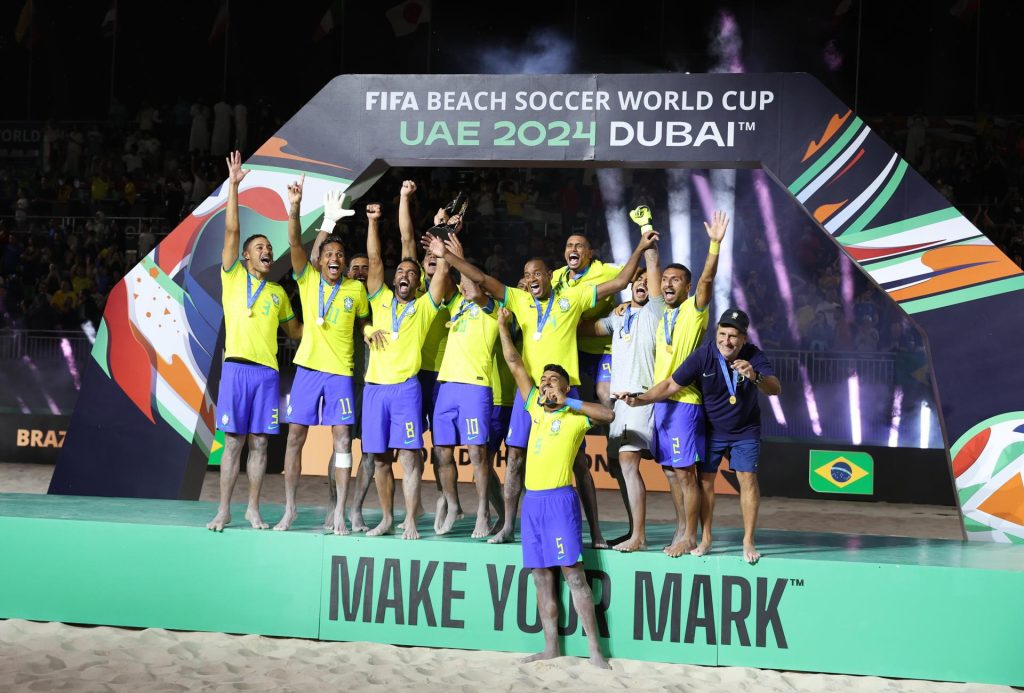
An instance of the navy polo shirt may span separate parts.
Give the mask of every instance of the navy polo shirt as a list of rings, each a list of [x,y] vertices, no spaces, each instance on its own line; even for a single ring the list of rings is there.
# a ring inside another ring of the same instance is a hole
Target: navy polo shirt
[[[701,392],[709,436],[716,440],[729,441],[760,438],[760,424],[761,414],[757,386],[751,381],[741,376],[736,388],[737,404],[730,404],[728,385],[720,364],[720,353],[713,339],[694,351],[672,375],[673,380],[682,387],[694,383]],[[774,376],[774,371],[764,352],[749,342],[742,347],[737,359],[749,361],[754,370],[765,377]],[[729,368],[730,380],[734,372]]]

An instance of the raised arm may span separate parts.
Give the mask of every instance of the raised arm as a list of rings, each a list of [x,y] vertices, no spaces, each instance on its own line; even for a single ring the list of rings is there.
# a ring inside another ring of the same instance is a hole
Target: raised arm
[[[464,259],[462,247],[456,236],[452,235],[444,241],[431,234],[425,234],[423,241],[425,247],[438,258],[442,258],[461,273],[472,281],[478,284],[490,295],[499,298],[505,295],[506,287],[503,283],[487,274]]]
[[[443,258],[439,258],[436,265],[435,272],[429,287],[429,291],[432,299],[435,305],[440,306],[450,298],[453,294],[453,287],[450,280],[449,265]]]
[[[730,220],[725,213],[720,211],[715,211],[711,225],[704,221],[705,227],[711,241],[705,265],[696,287],[695,294],[695,304],[698,309],[702,310],[708,306],[713,294],[713,287],[718,265],[720,243],[724,237]]]
[[[402,257],[416,258],[418,253],[415,238],[415,230],[411,212],[411,196],[418,190],[415,182],[411,180],[404,180],[400,192],[400,199],[398,217],[401,242]]]
[[[636,273],[641,257],[647,249],[654,246],[658,240],[658,232],[653,230],[642,234],[640,242],[634,250],[629,259],[614,279],[604,282],[596,287],[597,295],[597,301],[623,290],[629,285]]]
[[[240,233],[238,202],[238,195],[240,183],[249,172],[241,168],[241,155],[239,151],[235,151],[228,156],[226,160],[228,169],[228,199],[225,220],[225,234],[222,252],[222,267],[225,271],[229,270],[239,257]]]
[[[644,254],[646,265],[647,275],[647,283],[648,299],[662,296],[661,281],[661,275],[659,249],[657,244],[646,250]]]
[[[381,214],[381,206],[377,204],[368,204],[366,213],[368,222],[367,241],[366,247],[369,264],[367,283],[367,293],[372,296],[377,293],[384,284],[384,269],[381,252],[381,245],[378,225]]]
[[[301,235],[300,212],[304,179],[304,175],[297,181],[288,186],[289,216],[287,225],[291,264],[294,273],[297,277],[305,270],[307,263],[307,256],[302,244]]]
[[[344,208],[345,194],[339,190],[332,190],[324,194],[324,217],[311,251],[310,260],[314,265],[318,264],[320,248],[323,242],[334,230],[337,223],[341,218],[354,215],[354,210]]]
[[[528,373],[520,355],[513,342],[509,325],[512,318],[511,312],[505,308],[500,308],[497,315],[499,335],[504,358],[515,381],[523,401],[527,402],[534,385]]]

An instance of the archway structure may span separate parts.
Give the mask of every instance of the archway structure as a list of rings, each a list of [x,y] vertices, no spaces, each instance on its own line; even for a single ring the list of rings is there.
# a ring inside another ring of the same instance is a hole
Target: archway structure
[[[334,79],[250,157],[240,196],[242,233],[265,233],[274,243],[282,271],[287,261],[285,189],[299,172],[307,175],[302,211],[303,228],[314,229],[324,191],[340,187],[357,199],[392,165],[547,165],[724,168],[763,168],[841,249],[916,322],[926,338],[944,437],[967,538],[1024,543],[1024,375],[1006,360],[1024,338],[1024,273],[821,83],[806,74],[642,75],[345,75]],[[83,388],[50,489],[51,493],[197,499],[214,438],[212,382],[216,382],[222,333],[219,276],[226,193],[223,185],[120,281],[110,294]]]

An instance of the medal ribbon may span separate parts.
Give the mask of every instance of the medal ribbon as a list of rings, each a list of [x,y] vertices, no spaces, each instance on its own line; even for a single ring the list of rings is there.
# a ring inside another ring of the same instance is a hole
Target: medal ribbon
[[[632,324],[638,316],[640,311],[631,311],[631,306],[627,305],[624,318],[623,329],[623,335],[631,335]]]
[[[400,315],[398,315],[396,310],[398,301],[396,297],[393,297],[392,304],[392,333],[398,333],[401,324],[413,304],[411,301],[405,305]]]
[[[252,276],[247,271],[247,310],[252,311],[253,307],[267,283],[267,279],[263,279],[254,294],[252,290]]]
[[[726,385],[732,400],[734,400],[736,396],[737,387],[739,375],[738,371],[732,371],[730,378],[730,374],[729,369],[723,356],[719,353],[718,359],[721,370],[726,381]]]
[[[324,286],[326,283],[321,276],[320,281],[320,289],[318,293],[319,304],[318,309],[318,317],[322,320],[324,320],[327,313],[330,309],[341,285],[341,281],[336,282],[331,291],[329,297],[325,304],[324,297]]]
[[[553,291],[549,297],[547,306],[543,313],[543,318],[541,315],[542,310],[539,300],[534,298],[535,307],[538,317],[536,333],[538,334],[542,333],[550,314],[553,305],[555,301],[555,294]]]
[[[456,315],[452,317],[450,322],[454,325],[465,312],[471,308],[475,303],[464,298],[461,303],[458,311]]]
[[[671,347],[672,343],[672,338],[677,319],[678,318],[679,308],[677,307],[672,313],[672,320],[670,326],[668,322],[668,312],[663,313],[663,328],[666,344]]]

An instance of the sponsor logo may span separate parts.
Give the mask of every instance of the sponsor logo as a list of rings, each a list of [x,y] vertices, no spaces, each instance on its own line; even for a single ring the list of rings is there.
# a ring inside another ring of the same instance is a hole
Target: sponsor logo
[[[811,450],[809,460],[809,482],[812,490],[822,493],[838,493],[868,495],[873,494],[873,459],[869,454],[861,452]]]
[[[702,376],[706,378],[713,377],[714,375],[714,371],[710,373],[702,373]]]

